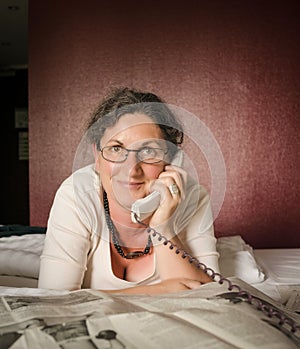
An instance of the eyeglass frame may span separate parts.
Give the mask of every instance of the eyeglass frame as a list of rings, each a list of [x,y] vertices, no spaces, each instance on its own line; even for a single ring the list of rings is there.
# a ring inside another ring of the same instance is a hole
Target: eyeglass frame
[[[104,159],[107,161],[114,163],[122,163],[126,161],[130,152],[135,152],[139,161],[148,164],[156,164],[162,161],[164,161],[165,156],[168,152],[168,150],[165,150],[161,148],[145,146],[139,149],[131,149],[125,148],[121,146],[119,147],[121,148],[127,152],[125,155],[125,156],[124,160],[120,161],[115,161],[105,158],[103,154],[103,150],[106,148],[110,148],[113,146],[106,146],[102,148],[100,146],[98,149],[101,153],[103,159]],[[146,148],[150,148],[156,150],[162,150],[164,155],[163,158],[158,161],[152,162],[145,162],[145,161],[140,159],[139,156],[139,152]]]

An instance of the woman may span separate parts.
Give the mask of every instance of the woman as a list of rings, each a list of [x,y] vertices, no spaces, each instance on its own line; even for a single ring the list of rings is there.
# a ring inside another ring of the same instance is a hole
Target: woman
[[[95,163],[76,171],[62,184],[57,193],[50,213],[44,249],[41,259],[39,287],[44,288],[74,290],[82,288],[88,288],[117,293],[140,294],[144,293],[151,294],[173,292],[196,288],[203,284],[211,281],[210,277],[179,254],[175,253],[176,249],[183,249],[192,254],[209,267],[218,271],[218,259],[208,196],[204,188],[193,181],[181,167],[172,165],[172,160],[178,153],[183,137],[183,132],[173,113],[156,95],[124,88],[116,90],[101,103],[88,124],[87,135],[93,147]],[[131,213],[131,205],[137,200],[145,197],[154,191],[158,193],[158,207],[150,216],[139,218]],[[146,229],[149,226],[165,237],[160,239],[158,234]]]

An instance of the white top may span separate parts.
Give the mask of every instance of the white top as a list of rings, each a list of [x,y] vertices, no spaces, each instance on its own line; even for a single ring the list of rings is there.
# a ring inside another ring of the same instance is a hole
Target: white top
[[[89,165],[75,172],[63,182],[56,194],[49,218],[44,248],[41,257],[39,283],[39,288],[76,290],[82,288],[87,288],[103,290],[128,288],[133,286],[157,283],[160,279],[155,267],[151,275],[137,282],[130,282],[116,277],[112,271],[108,228],[106,224],[104,208],[100,198],[100,181],[99,176],[94,169],[94,165]],[[216,251],[216,239],[214,235],[212,218],[208,194],[205,189],[190,178],[187,184],[186,198],[180,204],[176,212],[176,217],[174,221],[174,232],[186,231],[178,235],[184,248],[203,263],[217,272],[219,271],[218,260],[219,255]]]

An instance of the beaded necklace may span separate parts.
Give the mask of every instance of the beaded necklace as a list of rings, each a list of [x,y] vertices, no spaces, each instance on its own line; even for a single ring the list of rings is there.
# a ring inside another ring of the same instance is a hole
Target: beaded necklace
[[[109,203],[107,197],[107,195],[105,191],[103,191],[103,199],[105,214],[106,221],[110,234],[111,232],[112,240],[113,244],[115,248],[119,255],[126,259],[133,259],[149,254],[152,243],[151,237],[149,234],[148,238],[148,241],[145,247],[144,251],[137,251],[129,252],[125,254],[121,246],[117,236],[119,234],[114,225],[112,221],[110,216]]]

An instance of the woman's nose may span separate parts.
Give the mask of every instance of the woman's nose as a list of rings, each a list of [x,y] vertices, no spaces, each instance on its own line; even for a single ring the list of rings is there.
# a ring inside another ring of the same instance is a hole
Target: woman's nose
[[[136,171],[141,168],[141,161],[138,159],[137,154],[136,152],[129,152],[127,158],[123,164],[124,164],[129,171],[130,174],[132,171]]]

